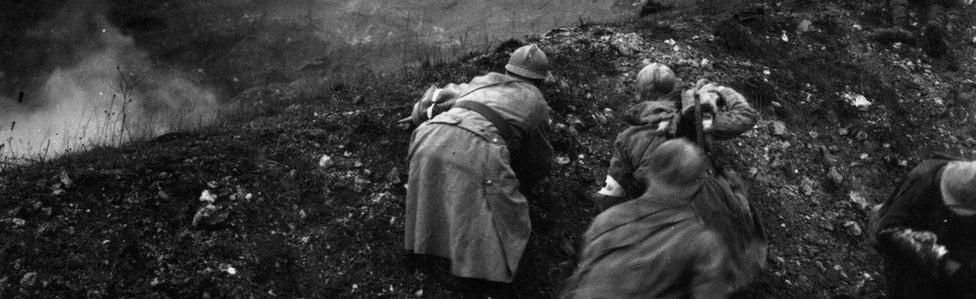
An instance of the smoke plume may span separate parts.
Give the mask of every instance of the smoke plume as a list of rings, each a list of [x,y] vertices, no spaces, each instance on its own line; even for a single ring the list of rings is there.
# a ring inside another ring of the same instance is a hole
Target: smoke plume
[[[51,53],[43,63],[48,69],[32,76],[38,77],[36,86],[26,87],[27,93],[0,92],[0,161],[50,158],[70,151],[99,146],[114,146],[133,140],[147,138],[174,131],[193,128],[213,122],[217,118],[218,104],[216,95],[211,89],[198,85],[191,74],[153,64],[146,53],[138,48],[132,38],[124,35],[106,20],[106,5],[69,3],[55,18],[38,23],[37,27],[26,33],[37,39],[49,41],[46,48],[35,49]]]

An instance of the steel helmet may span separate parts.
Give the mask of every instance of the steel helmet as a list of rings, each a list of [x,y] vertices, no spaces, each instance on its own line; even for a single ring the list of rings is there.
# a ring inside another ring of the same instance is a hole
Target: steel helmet
[[[646,165],[639,168],[637,172],[645,181],[647,190],[678,197],[685,197],[694,193],[700,188],[700,179],[705,173],[703,156],[699,148],[685,138],[667,140],[656,148],[647,159]]]
[[[971,214],[976,211],[976,161],[954,161],[948,163],[943,170],[940,186],[945,204],[954,212],[958,214]]]
[[[651,63],[640,70],[637,76],[637,88],[640,95],[667,94],[673,92],[676,87],[676,77],[673,71],[666,65],[658,63]],[[647,100],[655,100],[653,99],[644,99]]]
[[[535,79],[545,79],[549,73],[550,65],[546,55],[536,44],[530,44],[517,49],[512,53],[508,63],[504,68],[512,73],[528,78]]]

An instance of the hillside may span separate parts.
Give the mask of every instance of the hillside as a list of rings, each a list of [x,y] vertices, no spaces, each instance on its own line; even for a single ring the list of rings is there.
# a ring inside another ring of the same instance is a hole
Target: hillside
[[[686,85],[704,77],[740,90],[761,113],[761,123],[746,135],[721,144],[719,153],[746,178],[753,205],[759,209],[770,239],[769,267],[741,297],[830,297],[840,295],[875,297],[881,295],[880,259],[864,243],[867,219],[865,206],[883,200],[899,176],[935,151],[976,158],[974,57],[975,13],[971,7],[951,13],[954,59],[931,59],[915,47],[883,45],[868,40],[869,31],[885,26],[883,4],[863,1],[795,1],[761,3],[737,13],[682,14],[611,24],[586,24],[504,43],[494,51],[470,54],[456,61],[412,66],[393,76],[364,75],[336,80],[310,76],[289,82],[234,87],[245,91],[233,100],[247,107],[230,120],[196,131],[172,133],[119,148],[98,148],[27,166],[4,169],[0,175],[0,265],[0,297],[138,297],[161,296],[185,297],[274,296],[297,297],[436,297],[459,296],[435,272],[403,263],[402,245],[405,163],[409,132],[399,131],[394,125],[428,86],[463,81],[487,71],[501,71],[509,51],[524,43],[537,42],[552,59],[556,80],[542,91],[555,112],[554,121],[567,126],[551,138],[560,162],[554,174],[529,195],[534,233],[515,289],[527,297],[544,297],[554,293],[576,265],[580,235],[593,215],[584,194],[597,190],[605,174],[611,142],[624,125],[618,114],[633,103],[634,75],[647,61],[670,64]],[[211,216],[194,218],[205,204],[199,200],[205,190],[216,198]],[[334,162],[328,167],[318,166],[323,154]],[[853,105],[859,94],[871,105]]]

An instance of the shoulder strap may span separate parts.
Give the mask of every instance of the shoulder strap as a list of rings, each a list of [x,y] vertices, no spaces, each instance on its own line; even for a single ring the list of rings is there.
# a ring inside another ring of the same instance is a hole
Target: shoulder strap
[[[513,143],[515,141],[511,127],[506,120],[493,109],[482,103],[476,101],[472,101],[461,101],[456,103],[454,107],[467,109],[476,112],[484,117],[495,126],[501,136],[505,141],[511,153],[515,152],[516,148]]]
[[[504,81],[498,82],[482,85],[474,88],[456,97],[456,99],[460,99],[472,93],[481,89],[502,85],[514,82],[516,82],[519,80],[508,80]]]

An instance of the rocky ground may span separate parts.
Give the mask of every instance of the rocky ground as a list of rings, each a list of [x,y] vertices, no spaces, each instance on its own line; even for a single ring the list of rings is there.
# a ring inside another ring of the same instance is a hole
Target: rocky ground
[[[770,240],[769,268],[740,297],[877,297],[883,295],[878,256],[866,246],[867,206],[882,201],[899,176],[936,151],[976,158],[974,58],[974,10],[968,7],[952,14],[952,58],[932,59],[911,45],[883,45],[868,40],[870,31],[885,26],[883,5],[861,1],[796,1],[757,4],[736,14],[680,15],[615,24],[588,24],[504,43],[495,52],[470,54],[455,62],[426,64],[389,78],[366,75],[338,80],[307,76],[288,83],[256,84],[234,99],[247,108],[233,120],[194,132],[173,133],[120,148],[100,148],[25,167],[7,168],[0,176],[0,270],[0,297],[284,296],[289,297],[436,297],[457,296],[436,271],[409,267],[402,252],[404,159],[409,135],[393,126],[428,86],[465,81],[488,70],[501,71],[509,50],[527,42],[539,42],[554,64],[555,80],[544,89],[560,128],[551,139],[558,154],[556,172],[529,195],[534,234],[515,290],[528,298],[553,295],[575,266],[580,235],[592,217],[585,195],[599,188],[609,159],[609,144],[624,125],[618,114],[633,103],[633,76],[651,60],[671,65],[686,85],[704,77],[740,90],[762,114],[758,127],[743,136],[721,144],[717,153],[746,178],[752,201],[761,214]]]

